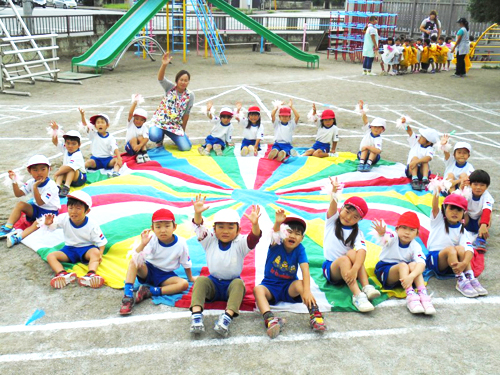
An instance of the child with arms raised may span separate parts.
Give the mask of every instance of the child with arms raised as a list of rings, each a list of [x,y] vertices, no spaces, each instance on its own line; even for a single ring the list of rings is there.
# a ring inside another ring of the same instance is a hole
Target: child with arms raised
[[[240,152],[242,156],[250,155],[251,156],[257,156],[260,149],[260,143],[264,136],[264,127],[261,119],[260,108],[257,106],[251,106],[248,110],[248,118],[245,118],[241,113],[242,104],[239,101],[236,105],[236,114],[235,116],[238,120],[240,124],[244,126],[242,143]]]
[[[139,95],[134,95],[134,100],[129,110],[127,131],[126,136],[126,142],[125,151],[130,155],[136,155],[136,162],[139,164],[150,161],[146,146],[149,140],[149,130],[145,123],[147,120],[147,112],[142,108],[137,108],[137,105],[142,96]]]
[[[268,159],[273,160],[275,159],[281,162],[286,158],[290,156],[296,156],[297,154],[292,145],[292,140],[293,134],[299,120],[300,116],[294,107],[291,99],[290,98],[289,107],[284,106],[282,107],[275,107],[271,113],[271,119],[274,125],[275,141],[269,154]],[[279,112],[279,119],[276,119],[276,112]],[[291,119],[292,110],[294,115],[294,120]]]
[[[381,134],[385,131],[386,125],[386,120],[379,117],[375,118],[370,124],[363,108],[364,103],[361,99],[358,104],[358,105],[361,112],[364,125],[365,134],[360,143],[360,150],[357,155],[359,160],[358,171],[363,172],[369,172],[374,164],[376,164],[380,159],[380,155],[382,151],[382,139]]]
[[[449,150],[443,148],[445,160],[445,171],[443,177],[447,179],[451,182],[450,192],[454,191],[460,187],[462,183],[468,181],[469,176],[474,170],[472,164],[468,162],[472,149],[471,145],[466,142],[457,142],[454,147],[451,154]],[[448,145],[449,135],[443,135],[441,138],[441,143],[442,147]]]
[[[211,150],[213,149],[217,156],[222,156],[224,148],[231,142],[233,127],[231,120],[233,116],[233,113],[230,108],[224,107],[220,110],[219,117],[213,115],[211,110],[213,105],[211,101],[207,103],[207,115],[211,121],[210,121],[213,125],[210,135],[206,137],[204,145],[198,148],[198,152],[202,155],[206,156],[210,155]]]
[[[322,158],[330,156],[336,153],[336,149],[338,141],[338,129],[336,125],[335,112],[330,109],[325,109],[322,113],[320,117],[317,116],[316,107],[313,102],[312,109],[312,119],[318,128],[315,142],[312,147],[305,152],[303,156],[313,156]]]

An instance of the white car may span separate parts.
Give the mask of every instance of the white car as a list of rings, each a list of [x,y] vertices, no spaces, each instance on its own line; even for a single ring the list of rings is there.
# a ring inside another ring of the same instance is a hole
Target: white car
[[[77,4],[75,0],[54,0],[53,3],[54,8],[58,8],[58,7],[66,9],[71,8],[77,8]],[[45,1],[47,0],[43,0]]]
[[[32,0],[34,8],[35,7],[37,6],[45,8],[47,4],[47,1],[45,0]]]

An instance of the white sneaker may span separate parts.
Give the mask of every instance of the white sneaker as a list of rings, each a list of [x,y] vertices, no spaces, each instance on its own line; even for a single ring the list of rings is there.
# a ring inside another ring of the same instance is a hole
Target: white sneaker
[[[144,163],[144,158],[143,154],[140,153],[136,155],[136,160],[137,164],[141,164]]]
[[[249,148],[247,147],[243,147],[245,148],[241,149],[241,153],[240,151],[241,156],[247,156],[245,155],[249,154]]]
[[[214,329],[218,334],[224,337],[227,337],[229,332],[229,326],[232,320],[224,313],[222,313],[219,317],[215,324]]]
[[[377,74],[373,72],[367,72],[367,75],[370,76],[377,76]]]
[[[223,151],[221,145],[219,144],[215,144],[213,148],[213,149],[217,156],[221,156],[223,155]]]
[[[356,296],[352,295],[352,302],[355,307],[361,312],[367,312],[372,311],[374,310],[374,306],[370,303],[365,293],[363,292],[362,292]]]
[[[148,162],[151,161],[151,160],[148,154],[147,153],[147,152],[143,154],[143,156],[144,162]]]
[[[367,72],[365,71],[363,71],[362,75],[367,75]]]
[[[192,317],[190,329],[190,333],[198,334],[204,332],[205,328],[203,322],[203,316],[200,312],[199,314],[193,314]]]
[[[250,156],[254,156],[255,149],[253,145],[249,145],[251,146],[248,146],[248,153]]]
[[[372,301],[374,299],[378,297],[380,297],[381,293],[375,287],[371,285],[366,285],[362,290],[367,296],[368,300]]]
[[[295,157],[299,156],[298,155],[298,153],[293,147],[290,151],[290,156]]]

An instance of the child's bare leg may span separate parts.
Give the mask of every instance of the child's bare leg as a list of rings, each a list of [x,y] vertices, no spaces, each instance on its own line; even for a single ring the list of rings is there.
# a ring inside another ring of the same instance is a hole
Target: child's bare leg
[[[144,263],[142,266],[138,267],[136,265],[133,261],[130,261],[129,264],[127,271],[125,282],[126,283],[134,284],[137,276],[138,275],[142,278],[146,278],[147,276],[148,270],[146,265]]]
[[[20,218],[22,213],[24,212],[28,217],[32,217],[33,213],[33,207],[29,204],[25,202],[17,202],[15,206],[10,215],[8,219],[7,224],[14,225]]]
[[[64,178],[64,175],[57,175],[55,181],[57,185],[57,186],[61,186],[63,182]]]
[[[90,159],[85,162],[85,168],[89,169],[93,169],[96,168],[96,164],[95,160],[91,159]]]
[[[365,150],[361,152],[360,157],[359,159],[360,163],[364,164],[368,156],[368,150]]]
[[[429,172],[429,163],[422,163],[421,166],[421,171],[423,179],[424,180],[428,180]]]
[[[261,285],[258,285],[254,287],[253,291],[258,309],[263,314],[269,311],[270,311],[270,305],[268,301],[272,299],[272,295],[270,292],[265,286]]]
[[[438,261],[438,267],[440,271],[442,271],[449,267],[453,264],[458,262],[458,256],[457,251],[455,246],[451,246],[446,248],[439,252]]]
[[[107,166],[108,169],[112,168],[114,171],[118,172],[120,169],[120,167],[117,162],[116,158],[113,158],[109,163]]]
[[[416,177],[418,174],[418,164],[416,164],[413,168],[409,168],[409,171],[411,175]],[[414,160],[419,160],[417,159],[419,158],[416,157],[412,158],[411,162],[416,161]]]
[[[389,284],[393,284],[397,283],[402,279],[408,276],[409,272],[409,268],[407,264],[403,262],[402,262],[390,268],[389,273],[387,279],[387,283]]]
[[[70,261],[66,254],[60,251],[56,251],[51,253],[47,256],[47,262],[53,271],[57,274],[63,271],[64,271],[64,267],[62,266],[61,262],[68,262]]]
[[[270,160],[274,160],[277,156],[279,151],[278,150],[273,148],[268,155],[268,159]]]
[[[78,180],[79,174],[81,172],[72,170],[65,175],[65,183],[64,181],[65,186],[70,187],[72,182]]]
[[[465,257],[465,250],[463,246],[456,246],[457,254],[459,261],[463,261]],[[471,270],[471,266],[469,261],[469,264],[466,266],[465,271],[467,271]]]
[[[91,271],[96,272],[97,269],[102,259],[102,255],[100,250],[97,248],[92,248],[85,253],[84,258],[89,262],[88,265],[88,270]]]
[[[33,224],[24,230],[21,235],[21,239],[22,237],[23,239],[37,230],[38,230],[38,225],[36,221],[32,223]]]
[[[317,150],[315,150],[312,156],[318,157],[320,158],[324,158],[329,156],[329,154],[324,152],[323,150],[319,149]]]
[[[340,280],[345,279],[344,276],[347,272],[351,270],[352,266],[352,262],[348,256],[340,257],[332,263],[330,269],[331,273],[331,277],[335,280]],[[348,286],[354,296],[358,295],[361,291],[358,285],[356,279],[354,282],[348,285]]]
[[[209,144],[208,143],[205,147],[205,149],[208,153],[209,152],[213,149],[213,145]]]
[[[161,285],[161,294],[164,295],[171,295],[180,293],[188,289],[189,285],[188,281],[182,278],[175,276],[176,277],[171,277],[163,282]]]
[[[426,286],[424,280],[422,272],[421,274],[417,275],[413,281],[413,284],[419,289]],[[415,268],[417,265],[417,263],[413,262],[412,262],[408,264],[410,272],[413,272]]]
[[[309,149],[302,155],[307,156],[311,156],[318,150],[310,149]]]

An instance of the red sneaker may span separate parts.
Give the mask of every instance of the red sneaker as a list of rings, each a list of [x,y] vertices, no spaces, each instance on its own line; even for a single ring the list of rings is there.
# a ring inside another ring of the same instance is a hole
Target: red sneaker
[[[122,305],[119,311],[119,314],[122,315],[130,315],[132,311],[132,309],[134,305],[134,298],[132,297],[124,297],[122,300]]]
[[[144,285],[141,285],[136,294],[135,303],[137,304],[148,298],[152,298],[152,294],[149,287]]]
[[[103,285],[105,281],[103,277],[94,273],[89,273],[84,276],[79,278],[78,279],[78,283],[80,286],[84,286],[94,288],[99,288]]]
[[[316,310],[310,314],[310,324],[311,328],[315,331],[324,331],[327,329],[325,324],[324,319],[320,311]]]
[[[65,272],[63,273],[61,272],[55,276],[51,279],[50,284],[53,288],[60,289],[75,281],[77,277],[76,273],[69,273]]]

